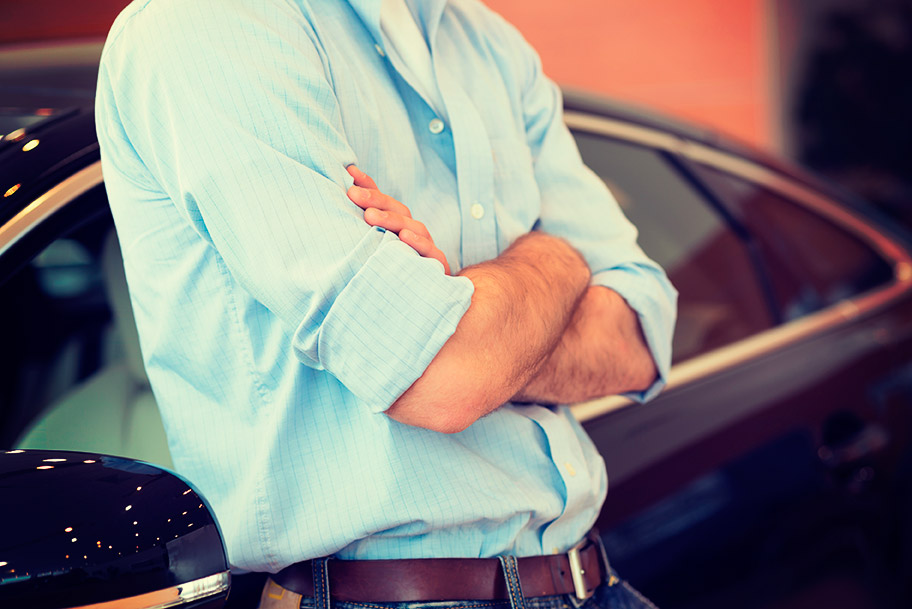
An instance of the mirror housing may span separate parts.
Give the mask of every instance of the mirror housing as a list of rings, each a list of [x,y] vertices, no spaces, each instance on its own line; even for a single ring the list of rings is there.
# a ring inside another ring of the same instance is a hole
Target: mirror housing
[[[186,480],[160,467],[120,457],[65,451],[10,450],[0,452],[0,606],[5,608],[56,609],[71,607],[150,609],[180,607],[197,609],[223,607],[231,583],[226,550],[216,519],[204,498]]]

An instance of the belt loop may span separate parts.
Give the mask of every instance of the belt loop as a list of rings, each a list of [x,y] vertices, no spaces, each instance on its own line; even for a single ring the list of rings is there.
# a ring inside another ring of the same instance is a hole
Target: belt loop
[[[511,609],[525,609],[524,601],[516,560],[514,556],[498,556],[501,564],[509,597]]]
[[[314,594],[314,609],[330,609],[330,595],[328,569],[328,564],[329,558],[324,557],[322,558],[313,559],[312,564],[312,570]]]
[[[595,543],[598,547],[600,556],[605,573],[605,578],[609,587],[616,585],[620,581],[611,568],[606,549],[602,539],[597,529],[593,528],[588,536],[591,542]]]

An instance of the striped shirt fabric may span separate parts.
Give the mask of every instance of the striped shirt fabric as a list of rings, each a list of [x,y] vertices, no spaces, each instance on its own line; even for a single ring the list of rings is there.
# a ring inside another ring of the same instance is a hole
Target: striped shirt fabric
[[[425,224],[455,271],[495,257],[518,237],[535,228],[565,238],[582,253],[593,271],[593,282],[617,290],[637,312],[663,379],[668,372],[675,294],[663,273],[636,245],[636,232],[601,181],[584,166],[562,118],[560,90],[542,74],[539,60],[517,31],[476,0],[406,0],[430,52],[442,109],[437,113],[381,29],[381,0],[136,0],[116,19],[103,52],[97,91],[97,123],[105,181],[121,244],[147,372],[162,414],[176,469],[206,494],[219,520],[234,568],[272,572],[303,559],[332,554],[349,559],[457,556],[532,555],[567,549],[593,525],[608,487],[603,460],[566,407],[506,404],[460,433],[447,435],[399,424],[382,413],[421,375],[469,307],[474,287],[468,278],[444,275],[439,262],[420,257],[390,232],[369,227],[345,194],[352,181],[345,168],[354,162]],[[662,388],[662,379],[636,399],[646,399]]]

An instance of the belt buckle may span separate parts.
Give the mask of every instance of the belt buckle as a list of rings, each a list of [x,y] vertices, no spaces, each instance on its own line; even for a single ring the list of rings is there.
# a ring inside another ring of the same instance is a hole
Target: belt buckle
[[[581,601],[585,601],[593,595],[594,591],[587,591],[584,577],[585,571],[582,567],[580,555],[580,549],[588,542],[585,539],[569,550],[567,554],[569,560],[570,570],[576,598]]]

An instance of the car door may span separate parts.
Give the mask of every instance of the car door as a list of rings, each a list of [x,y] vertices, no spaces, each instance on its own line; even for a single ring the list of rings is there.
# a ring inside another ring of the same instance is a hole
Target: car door
[[[818,191],[761,164],[664,131],[600,116],[567,113],[585,161],[608,185],[640,232],[640,245],[665,268],[680,292],[679,321],[674,339],[675,363],[667,390],[651,403],[637,407],[618,397],[573,406],[606,460],[610,487],[599,525],[616,567],[662,607],[785,606],[804,598],[802,606],[823,606],[838,589],[843,607],[887,606],[905,593],[899,572],[909,544],[898,551],[893,539],[902,534],[909,475],[899,467],[908,457],[910,259],[902,247]]]

